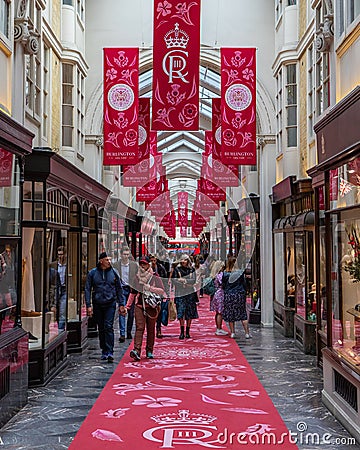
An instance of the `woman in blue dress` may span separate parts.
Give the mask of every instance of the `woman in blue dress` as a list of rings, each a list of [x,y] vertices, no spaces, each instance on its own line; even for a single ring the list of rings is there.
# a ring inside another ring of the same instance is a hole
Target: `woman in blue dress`
[[[251,337],[249,330],[248,320],[246,308],[246,282],[244,273],[239,270],[237,266],[236,258],[232,256],[228,256],[227,263],[223,274],[222,283],[224,294],[224,301],[223,320],[228,321],[232,339],[235,338],[235,321],[241,321],[245,332],[245,338],[248,339]]]

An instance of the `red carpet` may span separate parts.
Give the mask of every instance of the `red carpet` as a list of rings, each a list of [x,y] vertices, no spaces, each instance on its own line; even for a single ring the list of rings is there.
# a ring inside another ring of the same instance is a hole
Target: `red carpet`
[[[128,450],[170,448],[189,450],[207,448],[238,449],[247,445],[253,449],[297,449],[296,445],[289,442],[288,430],[267,394],[233,339],[227,336],[214,336],[214,315],[208,311],[208,302],[204,300],[199,307],[200,319],[193,321],[191,332],[192,338],[182,341],[178,340],[179,326],[177,320],[162,329],[166,338],[156,340],[154,352],[155,359],[135,362],[129,356],[131,345],[110,379],[75,437],[70,449],[124,449]]]

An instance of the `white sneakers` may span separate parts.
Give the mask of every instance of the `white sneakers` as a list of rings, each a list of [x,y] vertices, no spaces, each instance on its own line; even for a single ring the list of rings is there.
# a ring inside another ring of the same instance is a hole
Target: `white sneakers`
[[[223,336],[228,335],[228,334],[229,333],[222,329],[217,329],[215,333],[215,335],[219,336]],[[251,334],[247,333],[245,335],[245,339],[249,339],[252,338]],[[230,337],[235,339],[236,335],[235,333],[231,333]]]
[[[217,329],[215,333],[215,334],[219,336],[220,335],[228,335],[228,332],[224,331],[226,330],[221,329]]]

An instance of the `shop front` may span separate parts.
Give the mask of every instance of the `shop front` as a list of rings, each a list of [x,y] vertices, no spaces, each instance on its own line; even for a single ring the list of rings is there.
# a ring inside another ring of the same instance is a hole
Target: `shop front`
[[[360,274],[360,128],[360,87],[358,86],[338,103],[314,127],[317,138],[318,165],[308,172],[312,176],[316,197],[316,207],[318,211],[316,219],[316,240],[319,244],[316,254],[316,263],[321,269],[318,273],[316,295],[320,300],[317,305],[318,339],[318,347],[322,349],[322,363],[324,380],[323,401],[332,413],[337,417],[356,439],[360,441]]]
[[[238,227],[240,231],[240,252],[242,252],[246,263],[245,274],[247,285],[247,306],[249,314],[249,324],[259,324],[261,321],[261,310],[260,273],[260,240],[259,236],[260,218],[260,205],[258,196],[251,194],[248,198],[241,199],[238,203],[238,211],[240,226]]]
[[[290,176],[273,187],[273,213],[274,217],[273,234],[274,262],[273,268],[274,278],[274,322],[284,336],[293,337],[297,345],[307,354],[316,354],[316,323],[317,317],[314,234],[314,209],[313,191],[310,179],[296,180],[296,176]]]
[[[33,134],[16,122],[9,116],[0,111],[0,428],[27,403],[28,393],[28,361],[29,357],[28,344],[28,334],[22,327],[21,317],[22,301],[21,289],[22,267],[21,210],[21,194],[23,186],[24,166],[24,156],[31,153]]]
[[[96,265],[100,247],[99,240],[108,241],[106,229],[100,229],[107,221],[103,210],[109,195],[108,190],[60,156],[47,148],[35,148],[25,161],[25,178],[23,192],[23,282],[22,286],[24,301],[22,307],[23,328],[29,332],[29,385],[45,384],[67,365],[67,352],[80,352],[87,346],[88,326],[84,297],[84,286],[88,270]]]

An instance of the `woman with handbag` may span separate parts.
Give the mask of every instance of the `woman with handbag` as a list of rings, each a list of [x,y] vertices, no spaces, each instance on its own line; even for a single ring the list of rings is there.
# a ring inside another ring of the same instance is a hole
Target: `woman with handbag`
[[[150,268],[150,259],[146,256],[142,256],[139,262],[139,269],[135,277],[133,292],[129,296],[126,306],[126,310],[130,309],[131,305],[135,300],[135,325],[134,348],[129,354],[135,361],[139,361],[141,356],[141,351],[144,332],[146,327],[147,334],[146,345],[146,357],[153,360],[153,350],[155,339],[155,327],[160,307],[157,303],[165,294],[163,284],[161,278]]]
[[[180,332],[179,339],[190,338],[190,330],[192,319],[198,318],[197,305],[198,300],[196,292],[194,290],[194,286],[196,282],[196,277],[195,270],[191,265],[191,261],[189,256],[185,254],[181,256],[179,266],[175,268],[172,279],[175,287],[175,302],[177,310],[177,317],[180,323]],[[186,322],[186,334],[184,334],[184,330],[185,320]]]

